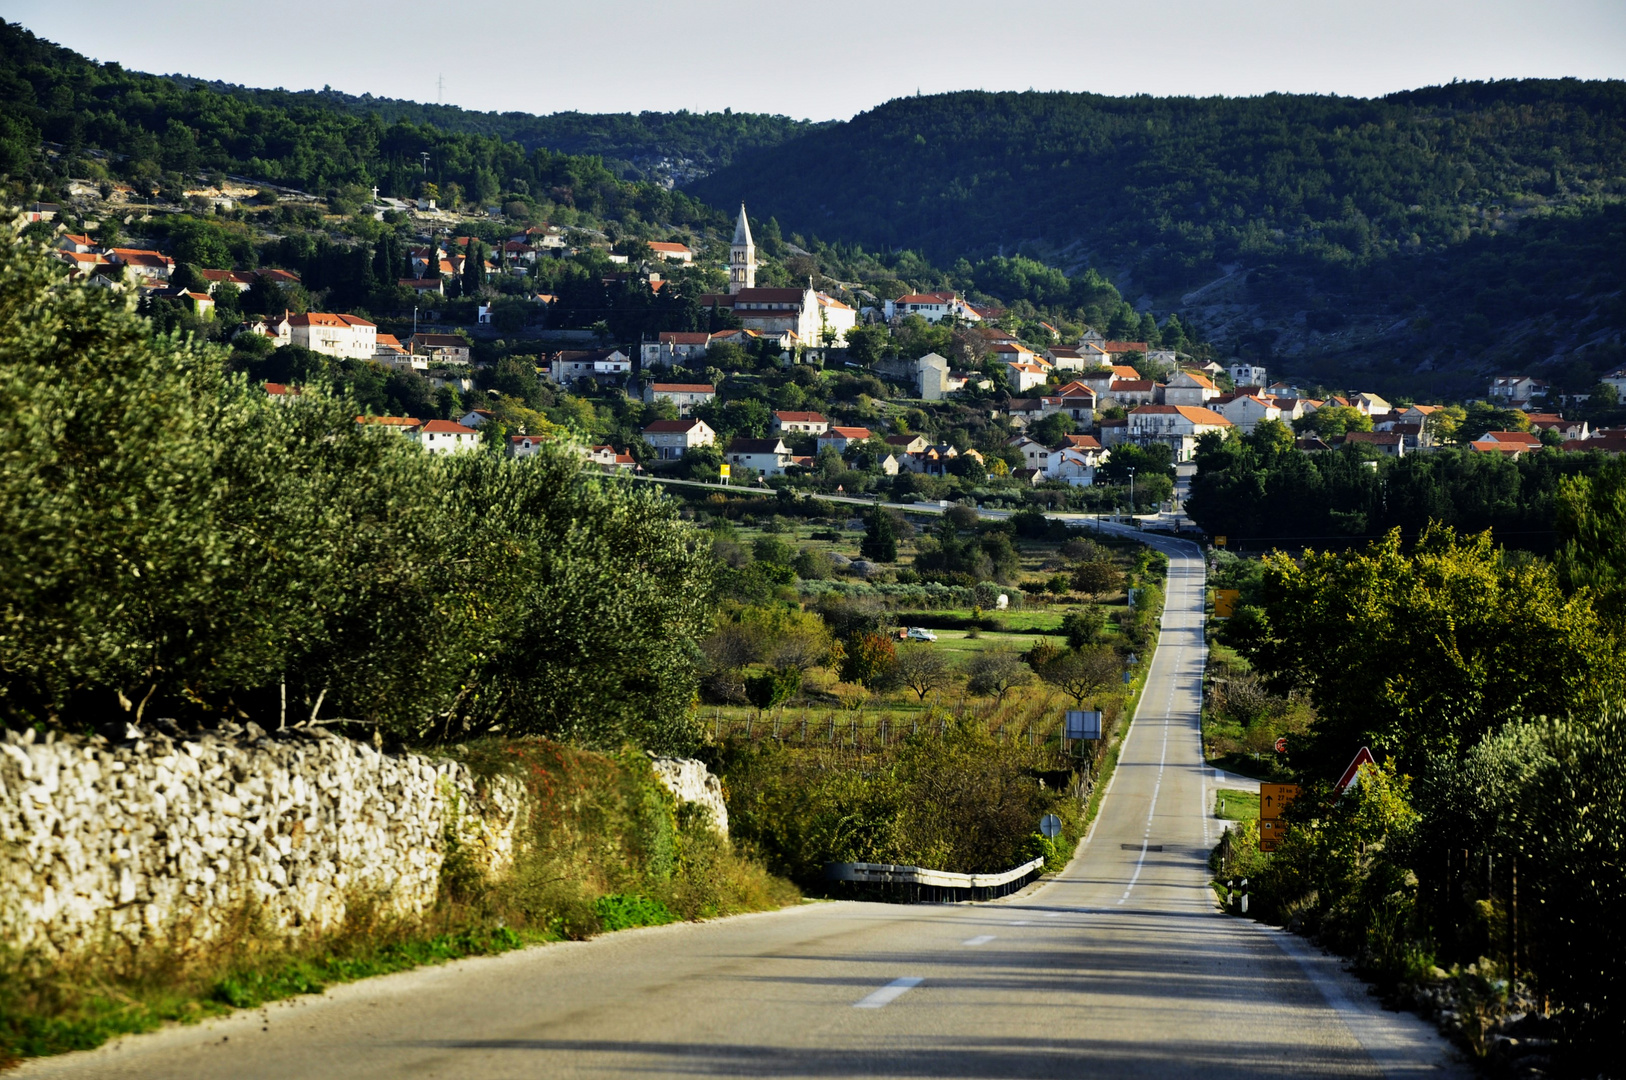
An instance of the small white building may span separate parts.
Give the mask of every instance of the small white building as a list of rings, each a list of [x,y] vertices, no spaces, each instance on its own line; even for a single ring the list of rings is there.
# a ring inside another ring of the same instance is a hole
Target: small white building
[[[1011,361],[1006,363],[1007,379],[1012,394],[1021,394],[1046,385],[1049,377],[1049,369],[1034,363]]]
[[[663,331],[655,342],[643,342],[641,348],[643,364],[647,367],[664,367],[685,364],[691,359],[704,358],[712,338],[708,332],[691,332]]]
[[[911,315],[919,315],[928,322],[937,323],[947,318],[956,318],[969,322],[981,322],[983,317],[953,291],[921,294],[909,294],[894,300],[885,301],[883,311],[887,320],[901,319]]]
[[[1259,421],[1268,419],[1280,421],[1281,415],[1280,410],[1272,403],[1256,396],[1238,395],[1218,406],[1215,410],[1233,425],[1245,433],[1251,433]]]
[[[1073,486],[1092,486],[1097,468],[1108,460],[1110,453],[1094,437],[1074,435],[1066,438],[1062,444],[1052,450],[1047,474],[1050,479],[1062,480]]]
[[[839,453],[844,453],[852,444],[866,442],[871,437],[871,431],[865,427],[832,426],[818,436],[817,444],[819,451],[831,446]]]
[[[651,241],[648,245],[657,256],[668,261],[687,265],[693,262],[693,252],[686,245],[678,243]]]
[[[631,357],[620,349],[612,348],[590,351],[563,351],[554,355],[550,360],[550,375],[553,381],[563,386],[568,386],[577,379],[590,378],[602,383],[617,383],[628,375],[631,369]]]
[[[1019,436],[1008,444],[1022,454],[1025,466],[1047,474],[1050,468],[1051,450],[1036,440],[1026,436]]]
[[[687,419],[655,421],[643,429],[642,436],[662,460],[673,460],[681,458],[686,450],[716,444],[716,433],[703,420]]]
[[[735,438],[729,443],[725,455],[727,462],[734,467],[752,469],[767,477],[780,476],[793,461],[789,447],[779,438],[758,439],[752,438]]]
[[[434,454],[452,454],[472,451],[478,449],[480,438],[478,431],[453,421],[443,420],[430,420],[407,432],[408,437],[413,439],[428,452]]]
[[[508,445],[509,455],[517,459],[523,459],[537,454],[544,443],[551,441],[540,436],[528,435],[509,436]]]
[[[792,434],[806,434],[821,435],[829,429],[829,421],[822,413],[805,411],[775,411],[773,415],[773,430],[777,435]]]
[[[1521,405],[1540,398],[1546,398],[1548,391],[1548,385],[1545,381],[1524,376],[1496,377],[1488,389],[1490,401],[1513,405]]]
[[[1392,406],[1386,400],[1375,394],[1362,392],[1354,395],[1351,400],[1352,406],[1365,415],[1375,419],[1388,415],[1392,410]]]
[[[676,406],[680,416],[688,416],[696,406],[712,402],[716,396],[715,387],[706,383],[682,383],[650,382],[645,384],[642,397],[646,404],[652,404],[658,401],[670,401]]]
[[[1237,360],[1229,366],[1229,373],[1234,385],[1238,387],[1247,386],[1265,387],[1268,376],[1266,368]]]

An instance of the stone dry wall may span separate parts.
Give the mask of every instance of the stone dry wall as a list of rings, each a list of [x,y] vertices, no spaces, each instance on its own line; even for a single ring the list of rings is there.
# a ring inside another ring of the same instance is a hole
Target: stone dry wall
[[[711,824],[715,830],[726,836],[728,832],[728,814],[721,783],[718,777],[712,774],[704,763],[698,760],[652,756],[651,765],[656,776],[678,801],[703,806],[709,811]]]
[[[250,724],[227,735],[190,736],[169,725],[164,732],[131,729],[123,742],[0,732],[0,944],[62,956],[114,941],[195,944],[213,939],[250,909],[267,929],[293,934],[342,923],[349,904],[361,898],[402,914],[421,914],[435,902],[443,860],[452,842],[491,874],[511,866],[528,811],[524,790],[515,780],[478,778],[459,762],[388,753],[316,730],[269,734]],[[678,800],[706,805],[719,832],[727,833],[727,814],[718,780],[697,760],[654,758],[654,774]]]
[[[101,943],[108,934],[134,945],[153,940],[207,941],[252,905],[263,925],[287,932],[334,926],[357,897],[369,897],[402,914],[421,913],[434,903],[449,831],[492,872],[509,864],[524,804],[516,784],[478,782],[464,765],[407,754],[385,754],[355,742],[314,732],[271,738],[251,724],[235,738],[137,733],[124,743],[8,732],[0,743],[0,942],[60,955]]]

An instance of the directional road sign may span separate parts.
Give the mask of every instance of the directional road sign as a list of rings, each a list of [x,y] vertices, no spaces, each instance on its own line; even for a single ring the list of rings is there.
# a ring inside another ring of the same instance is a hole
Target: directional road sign
[[[1260,783],[1260,821],[1274,820],[1281,817],[1283,812],[1299,795],[1299,784],[1268,783]]]
[[[1235,608],[1240,597],[1240,590],[1228,589],[1215,589],[1215,609],[1214,613],[1216,618],[1231,618],[1234,614]]]
[[[1277,850],[1287,830],[1287,824],[1282,821],[1273,819],[1260,821],[1260,832],[1259,849],[1263,852],[1269,852]]]

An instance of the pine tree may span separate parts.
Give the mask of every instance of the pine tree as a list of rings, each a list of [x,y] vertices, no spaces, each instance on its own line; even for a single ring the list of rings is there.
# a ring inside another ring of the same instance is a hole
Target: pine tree
[[[879,507],[875,507],[869,515],[865,538],[861,544],[861,554],[867,559],[882,562],[891,562],[897,559],[897,544],[895,527],[890,514]]]

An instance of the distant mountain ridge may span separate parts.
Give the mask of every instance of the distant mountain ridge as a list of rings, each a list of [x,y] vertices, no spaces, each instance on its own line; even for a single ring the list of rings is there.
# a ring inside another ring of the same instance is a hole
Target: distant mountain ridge
[[[877,246],[916,246],[938,262],[1020,251],[1064,267],[1095,265],[1126,289],[1192,316],[1218,344],[1323,375],[1352,366],[1398,375],[1571,361],[1618,345],[1626,317],[1618,298],[1626,260],[1626,82],[1522,81],[1450,84],[1372,99],[1276,94],[1255,98],[1116,98],[1088,94],[967,92],[896,99],[850,120],[797,136],[768,154],[737,162],[691,184],[690,192],[720,208],[746,199],[755,215],[774,216],[786,231]]]
[[[345,93],[330,89],[294,91],[254,88],[174,74],[162,76],[184,88],[198,86],[259,104],[281,108],[318,107],[360,115],[375,114],[386,123],[401,121],[432,126],[443,131],[490,136],[521,144],[527,151],[542,148],[566,154],[599,156],[623,178],[685,184],[760,150],[829,125],[771,114],[724,112],[695,113],[690,111],[593,114],[573,111],[541,115],[515,111],[499,112],[467,110],[457,106]]]

